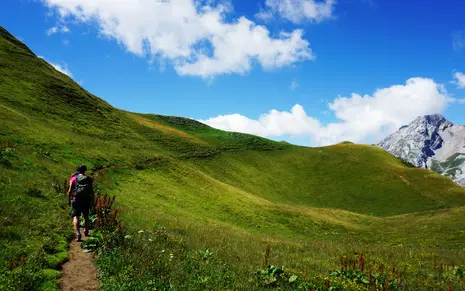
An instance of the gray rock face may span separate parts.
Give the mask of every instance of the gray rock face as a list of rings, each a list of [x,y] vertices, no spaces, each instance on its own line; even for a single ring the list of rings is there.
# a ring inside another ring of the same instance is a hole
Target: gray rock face
[[[415,119],[411,124],[403,126],[396,132],[388,137],[377,145],[394,155],[419,167],[430,169],[448,177],[457,182],[461,186],[465,187],[465,125],[455,125],[440,115],[427,115]]]

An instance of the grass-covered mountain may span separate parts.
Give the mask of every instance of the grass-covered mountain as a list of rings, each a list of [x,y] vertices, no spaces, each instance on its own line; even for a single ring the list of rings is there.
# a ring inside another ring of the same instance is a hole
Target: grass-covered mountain
[[[465,125],[456,125],[449,121],[440,115],[428,115],[416,118],[413,122],[408,125],[401,127],[398,131],[387,137],[379,144],[380,147],[400,158],[411,163],[417,167],[428,168],[452,179],[460,185],[465,187]]]
[[[319,148],[300,147],[243,134],[220,131],[186,118],[133,113],[118,109],[90,93],[37,56],[4,29],[0,29],[0,220],[4,227],[0,228],[0,273],[0,286],[18,286],[17,281],[24,282],[22,289],[37,288],[54,280],[52,269],[63,259],[63,238],[72,230],[64,196],[54,191],[79,163],[86,163],[91,168],[106,168],[106,176],[98,186],[99,190],[116,195],[123,220],[129,230],[151,230],[165,227],[190,250],[209,248],[228,269],[220,276],[210,272],[224,268],[202,269],[194,277],[182,271],[191,256],[182,257],[172,277],[153,276],[150,280],[164,280],[181,290],[215,288],[221,284],[227,289],[251,289],[246,275],[263,263],[263,248],[270,242],[272,246],[270,261],[288,266],[301,277],[322,276],[338,266],[337,255],[357,251],[369,254],[373,263],[403,265],[411,286],[422,283],[426,264],[429,271],[436,262],[459,264],[464,257],[460,252],[465,233],[465,190],[447,178],[427,170],[410,167],[380,148],[366,145],[342,144]],[[115,273],[104,273],[102,279],[108,290],[126,290],[124,286],[149,281],[133,264],[127,267],[111,262],[112,268],[123,268]],[[146,247],[149,253],[157,251],[155,247]]]

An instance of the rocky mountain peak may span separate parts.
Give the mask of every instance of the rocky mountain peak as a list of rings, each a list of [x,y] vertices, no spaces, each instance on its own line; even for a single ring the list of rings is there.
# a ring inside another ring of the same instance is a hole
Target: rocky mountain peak
[[[438,114],[417,117],[412,123],[403,126],[396,132],[388,137],[378,144],[379,147],[383,148],[390,153],[419,167],[431,169],[450,177],[465,187],[465,126],[461,125],[455,125],[443,116]]]

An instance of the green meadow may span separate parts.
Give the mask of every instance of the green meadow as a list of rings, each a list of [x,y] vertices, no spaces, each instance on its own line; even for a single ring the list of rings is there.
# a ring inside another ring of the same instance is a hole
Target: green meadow
[[[70,212],[64,193],[64,181],[79,163],[84,163],[100,175],[96,187],[100,193],[114,195],[125,234],[106,233],[105,246],[96,262],[103,290],[245,290],[271,288],[295,290],[421,290],[460,290],[464,288],[465,190],[447,178],[428,170],[413,168],[377,147],[347,143],[317,148],[301,147],[245,134],[220,131],[186,118],[133,113],[117,109],[84,89],[31,52],[26,46],[0,27],[0,222],[0,290],[56,290],[59,264],[66,260],[66,245],[72,234]],[[284,266],[285,276],[270,271],[267,265]]]

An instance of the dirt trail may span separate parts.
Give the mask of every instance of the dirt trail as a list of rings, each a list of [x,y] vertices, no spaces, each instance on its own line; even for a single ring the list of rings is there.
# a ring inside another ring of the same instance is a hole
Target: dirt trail
[[[61,290],[66,291],[81,291],[87,290],[94,291],[99,290],[100,285],[97,276],[97,270],[92,261],[93,257],[92,253],[85,253],[78,242],[73,240],[68,251],[69,261],[64,264],[62,268],[63,274],[60,281]]]

